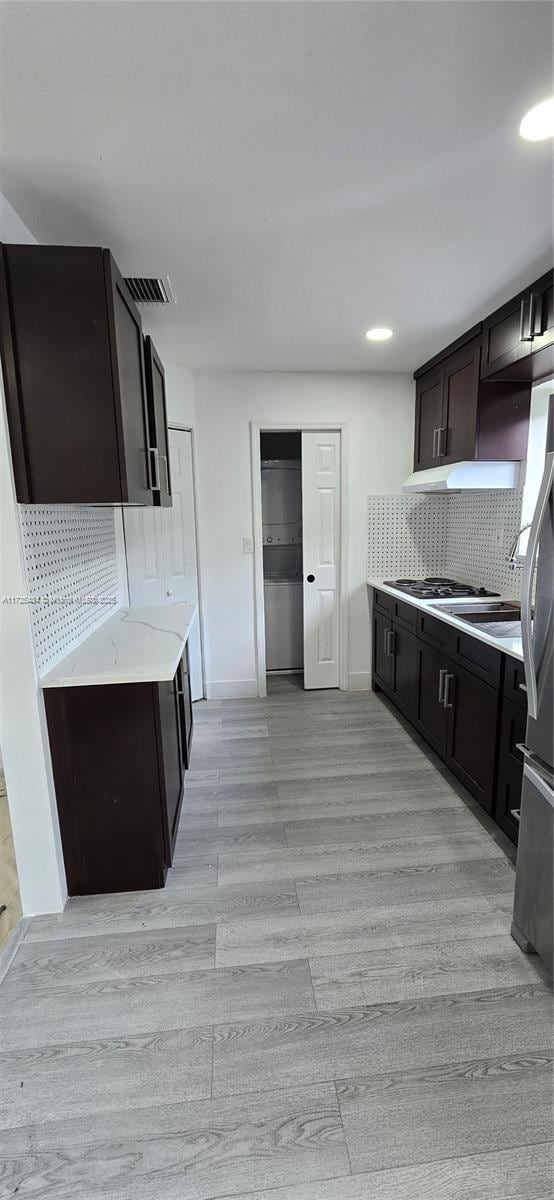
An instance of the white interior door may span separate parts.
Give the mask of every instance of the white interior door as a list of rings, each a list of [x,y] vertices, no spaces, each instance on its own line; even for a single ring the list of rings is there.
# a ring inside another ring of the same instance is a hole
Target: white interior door
[[[302,486],[304,583],[303,588],[304,630],[304,685],[307,689],[340,687],[339,635],[340,487],[340,431],[302,431]]]
[[[129,508],[124,510],[125,535],[130,601],[131,605],[152,605],[185,602],[198,605],[198,582],[192,454],[192,437],[189,431],[169,429],[169,451],[173,505],[167,508]],[[191,672],[191,687],[193,701],[203,696],[201,647],[198,617],[189,636],[189,652]]]

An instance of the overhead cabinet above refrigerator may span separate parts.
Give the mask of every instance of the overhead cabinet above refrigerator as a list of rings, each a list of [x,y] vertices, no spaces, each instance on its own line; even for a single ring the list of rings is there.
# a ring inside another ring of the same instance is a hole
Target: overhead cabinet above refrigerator
[[[153,451],[167,452],[151,442],[141,316],[110,252],[100,248],[23,245],[3,245],[0,256],[0,344],[17,499],[20,503],[154,504],[169,484]],[[160,384],[155,381],[158,410]],[[158,420],[165,429],[165,410]],[[152,354],[153,369],[159,360]]]

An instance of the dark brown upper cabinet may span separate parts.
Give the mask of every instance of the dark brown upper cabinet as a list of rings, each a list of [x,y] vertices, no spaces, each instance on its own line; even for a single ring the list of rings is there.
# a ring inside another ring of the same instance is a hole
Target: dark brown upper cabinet
[[[416,387],[416,403],[414,465],[416,471],[462,461],[517,461],[526,457],[531,383],[507,381],[491,383],[481,378],[481,326],[477,326],[415,373]]]
[[[554,272],[551,270],[500,308],[485,320],[483,327],[483,348],[481,374],[484,379],[520,380],[533,381],[551,377],[554,373]]]
[[[155,504],[161,506],[172,506],[166,402],[164,369],[151,338],[147,336],[144,343],[144,352],[148,408],[150,468]]]
[[[0,343],[17,498],[21,503],[125,503],[153,505],[154,497],[148,442],[148,418],[141,316],[109,251],[100,248],[4,245],[1,249],[0,274]]]

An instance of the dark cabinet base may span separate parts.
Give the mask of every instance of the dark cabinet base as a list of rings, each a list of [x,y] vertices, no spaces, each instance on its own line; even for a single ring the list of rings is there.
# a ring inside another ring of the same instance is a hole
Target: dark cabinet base
[[[518,827],[517,812],[519,807],[522,778],[522,759],[516,744],[524,740],[526,717],[525,695],[521,690],[522,665],[470,635],[457,630],[425,612],[414,610],[414,632],[408,629],[405,612],[397,613],[393,597],[388,595],[388,612],[383,603],[384,593],[374,591],[373,627],[374,635],[372,688],[385,694],[482,806],[513,841],[517,843]]]
[[[189,760],[192,734],[192,708],[185,719],[181,697],[183,692],[190,697],[186,658],[173,681],[47,689],[44,694],[60,827],[69,895],[79,895],[163,888],[168,868],[171,864],[181,808],[186,764]]]

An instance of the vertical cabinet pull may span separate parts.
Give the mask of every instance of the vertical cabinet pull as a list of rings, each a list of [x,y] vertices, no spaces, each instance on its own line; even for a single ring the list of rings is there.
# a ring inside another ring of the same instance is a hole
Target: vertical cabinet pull
[[[433,460],[439,456],[438,445],[438,441],[439,429],[435,428],[433,432],[433,447],[432,454]]]
[[[148,454],[150,466],[150,487],[152,491],[160,491],[159,458],[159,453],[157,447],[148,447]]]
[[[385,653],[386,657],[394,657],[395,651],[394,645],[395,633],[392,629],[385,631],[384,645]]]
[[[448,673],[446,669],[441,669],[439,672],[439,680],[438,699],[438,703],[442,705],[444,698],[444,691],[445,679]]]
[[[529,297],[521,301],[520,318],[520,341],[529,342],[533,341],[534,337],[538,335],[542,332],[542,296],[538,293],[531,293]]]
[[[438,432],[439,433],[438,440],[438,453],[439,457],[445,456],[447,452],[447,427],[441,427]]]
[[[449,709],[453,707],[453,704],[450,698],[450,687],[451,683],[454,683],[455,678],[453,674],[446,672],[445,676],[443,705],[445,709]]]
[[[165,492],[169,495],[171,495],[170,481],[169,474],[169,468],[167,455],[158,455],[159,459],[163,464],[164,468],[165,482]]]
[[[529,320],[529,333],[531,339],[542,334],[543,330],[542,323],[542,295],[539,293],[531,293],[529,304],[530,305]]]

